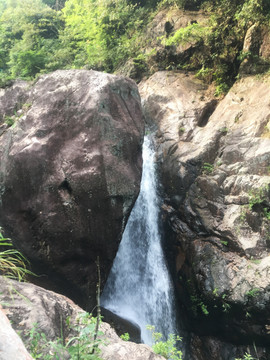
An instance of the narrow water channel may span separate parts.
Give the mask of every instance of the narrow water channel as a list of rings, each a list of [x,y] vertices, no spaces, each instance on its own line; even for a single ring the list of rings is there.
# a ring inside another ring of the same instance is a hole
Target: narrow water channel
[[[102,306],[122,317],[138,324],[141,330],[142,342],[152,345],[151,333],[146,329],[147,325],[155,325],[155,331],[161,332],[166,340],[168,333],[176,333],[176,323],[174,309],[174,290],[166,264],[162,248],[159,220],[160,216],[159,211],[158,180],[155,163],[155,151],[150,137],[146,136],[143,147],[143,170],[140,193],[130,216],[116,257],[110,274],[101,298]]]

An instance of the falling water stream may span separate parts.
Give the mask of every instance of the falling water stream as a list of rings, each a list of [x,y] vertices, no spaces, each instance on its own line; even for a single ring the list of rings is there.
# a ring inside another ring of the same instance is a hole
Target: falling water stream
[[[161,243],[161,236],[159,228],[159,208],[158,185],[155,163],[155,152],[150,138],[146,136],[144,141],[143,150],[143,169],[140,194],[131,213],[116,257],[110,274],[103,292],[101,299],[102,306],[122,317],[135,323],[140,326],[142,342],[152,345],[152,337],[150,331],[146,329],[146,325],[155,325],[155,331],[161,332],[165,337],[170,333],[176,333],[176,326],[174,310],[174,294],[172,282],[169,275],[164,256]]]

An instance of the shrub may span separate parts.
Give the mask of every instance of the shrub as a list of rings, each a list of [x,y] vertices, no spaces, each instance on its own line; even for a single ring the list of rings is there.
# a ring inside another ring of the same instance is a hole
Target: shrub
[[[246,352],[243,358],[235,358],[235,360],[256,360],[251,354],[247,353]]]
[[[155,332],[155,327],[151,325],[148,325],[147,328],[150,332],[151,331],[154,344],[152,347],[155,353],[165,357],[166,359],[175,360],[182,360],[182,351],[178,350],[176,346],[182,339],[178,336],[174,334],[169,334],[168,340],[166,341],[162,341],[162,334],[158,332]]]
[[[203,172],[203,173],[208,174],[208,175],[212,173],[214,169],[214,165],[206,162],[207,163],[204,163],[202,168]]]
[[[35,359],[52,360],[64,358],[69,354],[71,360],[102,360],[99,356],[100,350],[99,345],[104,342],[100,337],[96,339],[96,325],[97,319],[88,313],[81,313],[77,319],[76,325],[70,326],[70,330],[76,335],[69,339],[58,338],[54,341],[48,341],[45,334],[39,331],[37,324],[34,324],[33,328],[30,330],[28,335],[29,339],[27,346],[31,354]],[[99,331],[98,335],[102,337],[103,333]]]
[[[121,335],[120,338],[125,341],[129,341],[130,340],[130,336],[129,333],[125,333]]]
[[[184,28],[181,28],[174,33],[166,42],[166,45],[173,45],[190,43],[195,42],[202,41],[203,39],[206,35],[208,31],[208,28],[195,23],[189,25]]]
[[[35,275],[31,271],[27,269],[29,262],[22,253],[12,247],[12,241],[8,238],[4,238],[1,228],[0,229],[0,274],[5,276],[11,278],[21,281],[25,280],[26,276],[30,274]]]

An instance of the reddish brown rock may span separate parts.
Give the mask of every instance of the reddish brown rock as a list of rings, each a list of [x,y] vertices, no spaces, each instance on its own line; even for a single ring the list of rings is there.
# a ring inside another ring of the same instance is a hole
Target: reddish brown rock
[[[141,174],[141,148],[144,129],[139,96],[135,82],[127,79],[93,71],[73,71],[58,71],[49,75],[42,76],[32,88],[30,97],[26,100],[28,104],[23,116],[17,119],[15,126],[5,131],[1,136],[0,155],[1,162],[0,169],[0,223],[19,249],[33,262],[35,271],[46,275],[39,278],[39,282],[63,291],[84,306],[93,307],[95,303],[95,292],[97,280],[97,268],[95,263],[99,255],[103,286],[118,248],[122,233],[133,204],[138,194]]]

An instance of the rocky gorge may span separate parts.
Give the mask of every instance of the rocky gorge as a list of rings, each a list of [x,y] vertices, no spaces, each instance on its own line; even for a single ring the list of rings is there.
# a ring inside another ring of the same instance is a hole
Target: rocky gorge
[[[1,132],[0,153],[0,224],[18,247],[31,261],[35,270],[43,276],[34,281],[45,287],[65,294],[85,309],[92,310],[96,302],[97,267],[96,261],[99,256],[103,288],[116,253],[127,219],[138,194],[141,174],[141,148],[144,129],[143,113],[147,126],[155,132],[158,168],[163,189],[163,221],[165,226],[164,247],[176,291],[184,339],[184,360],[232,360],[243,357],[247,353],[261,360],[270,359],[270,282],[269,278],[270,264],[269,248],[270,244],[270,75],[252,75],[252,64],[245,60],[241,68],[242,74],[224,98],[216,98],[213,87],[197,79],[192,72],[159,70],[139,83],[139,92],[135,83],[128,79],[86,70],[59,71],[43,76],[34,84],[19,82],[0,92]],[[68,300],[29,284],[10,284],[1,278],[0,301],[15,329],[25,331],[24,324],[45,323],[43,329],[49,339],[54,339],[60,327],[58,319],[83,311]],[[109,336],[106,323],[103,331],[111,341],[115,352],[106,355],[107,347],[103,348],[103,359],[159,359],[147,347],[121,341],[115,334]],[[39,301],[46,310],[42,322],[39,310],[34,319],[26,319]],[[21,305],[22,300],[10,290],[10,286],[30,300],[31,305]],[[38,293],[35,301],[30,293]],[[25,311],[16,313],[21,306]]]
[[[203,346],[205,355],[195,355],[202,359],[209,355],[214,359],[231,359],[235,351],[232,346],[229,350],[222,349],[222,344],[216,347],[220,349],[215,356],[212,352],[211,335],[223,337],[226,341],[240,345],[246,342],[254,343],[258,346],[267,346],[269,341],[269,284],[268,280],[269,262],[269,167],[270,146],[269,131],[269,78],[259,80],[253,77],[242,78],[218,105],[209,94],[209,90],[190,75],[179,73],[158,72],[140,85],[147,121],[153,122],[158,132],[158,154],[162,181],[165,193],[163,209],[169,235],[166,239],[179,298],[183,313],[188,315],[188,328],[196,333],[195,338],[191,340],[191,348],[193,341],[198,346],[198,336],[205,336]],[[261,351],[270,354],[269,349]]]

